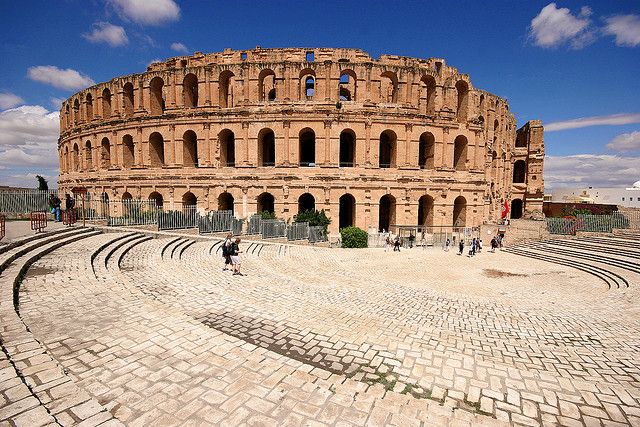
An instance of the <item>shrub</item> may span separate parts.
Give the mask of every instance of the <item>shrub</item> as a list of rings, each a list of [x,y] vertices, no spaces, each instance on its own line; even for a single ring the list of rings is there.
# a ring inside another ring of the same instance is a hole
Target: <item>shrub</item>
[[[262,211],[257,213],[261,218],[266,220],[271,219],[276,219],[276,216],[274,212],[264,211]]]
[[[301,212],[294,217],[294,222],[308,222],[310,226],[322,226],[325,233],[327,232],[327,228],[331,221],[325,214],[324,210],[319,211],[317,210],[307,210],[302,212]]]
[[[340,230],[343,248],[364,248],[368,247],[368,234],[363,230],[357,227],[351,226],[350,227],[346,227]]]

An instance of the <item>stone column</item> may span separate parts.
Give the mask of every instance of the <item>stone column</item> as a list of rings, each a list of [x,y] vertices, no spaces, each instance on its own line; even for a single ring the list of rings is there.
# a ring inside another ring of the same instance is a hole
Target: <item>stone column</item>
[[[175,79],[176,79],[175,73],[170,73],[168,81],[166,85],[167,95],[167,100],[166,105],[167,109],[171,109],[176,108],[176,83]]]
[[[283,164],[286,166],[290,166],[296,162],[292,158],[292,151],[290,145],[290,121],[285,119],[282,123],[283,127],[283,136],[284,140],[283,149]]]
[[[211,136],[210,123],[206,123],[203,125],[204,137],[201,149],[198,150],[198,166],[211,167]]]
[[[322,148],[319,153],[318,144],[316,144],[316,161],[323,157],[318,155],[322,153],[324,154],[322,162],[322,166],[330,166],[331,162],[331,130],[332,124],[331,120],[324,120],[324,131],[325,129],[324,142]]]
[[[330,101],[332,98],[331,92],[333,89],[331,86],[331,61],[327,60],[328,61],[324,61],[325,83],[325,101]]]
[[[134,165],[137,167],[141,167],[148,163],[144,160],[148,158],[148,143],[143,144],[142,128],[137,126],[136,133],[136,139],[134,142]],[[142,148],[144,144],[144,149]]]
[[[365,145],[364,154],[364,166],[369,168],[373,167],[372,161],[373,161],[371,154],[371,125],[372,125],[370,120],[366,120],[365,125],[365,137],[364,141]]]

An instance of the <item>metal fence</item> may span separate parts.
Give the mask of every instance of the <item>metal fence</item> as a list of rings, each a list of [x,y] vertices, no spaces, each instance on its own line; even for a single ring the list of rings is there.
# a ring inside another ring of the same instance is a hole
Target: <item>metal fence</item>
[[[222,211],[210,211],[205,215],[198,218],[198,228],[200,234],[212,233],[228,231],[232,231],[234,228],[234,219],[232,210],[226,210]]]
[[[287,225],[285,221],[276,219],[270,219],[268,220],[262,220],[261,226],[261,230],[262,238],[266,239],[270,238],[274,238],[285,237],[287,234]]]
[[[154,200],[125,199],[119,202],[109,202],[107,206],[101,206],[106,214],[107,225],[112,226],[125,226],[148,225],[154,225],[158,223],[158,216],[160,209]]]
[[[294,223],[290,224],[287,228],[287,239],[291,241],[298,240],[304,240],[309,238],[309,222],[301,222],[299,223]]]
[[[443,246],[448,239],[452,243],[456,242],[462,239],[469,242],[473,237],[479,237],[480,230],[479,227],[428,226],[408,226],[390,225],[391,232],[380,232],[374,228],[368,229],[368,247],[383,247],[388,237],[394,240],[399,237],[403,247],[410,247],[415,246],[428,247],[430,246],[439,247]]]
[[[640,214],[637,212],[627,212],[623,213],[618,211],[610,215],[598,215],[580,214],[575,217],[565,218],[546,218],[546,223],[547,229],[551,234],[568,235],[574,235],[578,232],[599,232],[610,233],[615,229],[627,229],[629,228],[636,229],[640,228]]]
[[[308,241],[311,243],[325,242],[328,241],[328,236],[324,226],[309,226],[308,231]]]
[[[49,200],[50,194],[58,195],[58,191],[22,190],[18,190],[14,191],[0,192],[0,212],[10,215],[27,214],[34,211],[50,211],[49,204]]]
[[[172,210],[168,211],[159,210],[158,215],[158,230],[170,230],[179,229],[198,228],[198,220],[200,216],[196,206],[184,206],[181,211]]]

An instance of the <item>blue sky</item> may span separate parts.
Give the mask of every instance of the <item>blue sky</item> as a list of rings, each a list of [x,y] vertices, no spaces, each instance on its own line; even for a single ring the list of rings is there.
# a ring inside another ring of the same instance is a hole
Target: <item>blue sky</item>
[[[0,185],[34,185],[33,173],[42,173],[55,182],[57,160],[55,147],[58,102],[93,82],[105,81],[115,76],[142,71],[151,61],[196,51],[211,52],[229,48],[305,46],[361,48],[375,57],[384,53],[420,57],[440,57],[470,76],[475,86],[507,98],[519,124],[538,118],[549,128],[545,135],[547,158],[547,186],[629,185],[640,178],[640,3],[636,0],[602,1],[461,1],[457,2],[395,1],[327,1],[310,4],[295,1],[107,0],[18,1],[0,0],[0,14],[4,19],[0,31],[0,59],[4,67],[0,77]],[[565,122],[594,116],[600,119],[577,121],[577,125]]]

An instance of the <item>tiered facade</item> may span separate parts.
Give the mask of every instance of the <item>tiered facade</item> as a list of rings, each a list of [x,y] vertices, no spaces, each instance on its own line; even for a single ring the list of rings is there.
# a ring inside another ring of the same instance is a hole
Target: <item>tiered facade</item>
[[[430,227],[474,226],[499,220],[504,202],[511,204],[511,217],[539,215],[543,207],[543,129],[540,121],[531,121],[516,131],[516,122],[505,99],[473,87],[468,75],[462,74],[439,58],[421,59],[384,55],[376,60],[358,49],[258,49],[246,51],[234,51],[179,57],[150,65],[145,73],[119,77],[79,92],[64,102],[61,109],[60,164],[60,189],[84,188],[112,201],[127,198],[153,198],[170,210],[193,204],[204,210],[231,209],[240,218],[262,210],[274,211],[279,218],[289,219],[305,208],[323,209],[332,220],[330,232],[347,225],[385,229],[398,225],[418,225]]]

